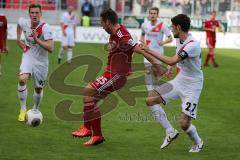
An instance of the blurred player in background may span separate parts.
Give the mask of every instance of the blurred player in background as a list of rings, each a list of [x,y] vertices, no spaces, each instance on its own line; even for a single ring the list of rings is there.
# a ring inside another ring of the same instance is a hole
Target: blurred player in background
[[[29,7],[29,15],[30,19],[20,18],[18,22],[17,29],[17,44],[23,50],[22,61],[20,67],[19,79],[18,88],[18,95],[20,102],[20,113],[18,117],[18,121],[25,121],[25,114],[27,109],[26,105],[27,95],[27,81],[31,76],[34,81],[34,104],[33,109],[39,109],[40,105],[43,95],[43,91],[44,81],[46,80],[48,72],[48,52],[53,52],[53,37],[52,32],[49,25],[45,22],[40,19],[42,14],[41,10],[41,6],[38,4],[31,4]],[[23,32],[25,39],[25,43],[20,39]]]
[[[105,97],[109,94],[123,87],[127,81],[127,77],[132,70],[131,64],[132,60],[132,56],[133,52],[139,53],[144,52],[134,41],[129,33],[126,28],[118,23],[118,17],[116,12],[111,9],[107,9],[101,13],[101,24],[104,30],[110,35],[108,47],[109,49],[108,61],[107,66],[103,74],[93,82],[89,83],[83,91],[84,96],[83,98],[84,108],[83,106],[84,118],[84,124],[77,130],[71,133],[74,137],[81,137],[81,138],[90,136],[92,137],[86,142],[82,144],[86,145],[96,145],[103,142],[104,139],[101,128],[101,115],[97,102]],[[150,55],[142,53],[149,61],[155,65],[158,65],[158,62],[154,59]]]
[[[153,7],[149,9],[149,20],[143,23],[142,26],[142,30],[141,41],[145,42],[151,50],[153,50],[159,54],[163,55],[164,51],[164,50],[163,46],[166,44],[171,43],[173,39],[170,31],[167,25],[166,25],[158,19],[159,14],[159,10],[157,7]],[[174,134],[175,136],[173,137],[177,137],[178,133],[178,131],[174,129],[168,120],[165,112],[161,106],[160,105],[156,105],[152,107],[150,107],[150,108],[156,119],[166,131],[166,135],[167,135],[165,139],[166,142],[170,134]],[[158,86],[160,78],[156,70],[154,70],[151,63],[145,58],[144,57],[145,69],[146,70],[145,77],[145,81],[147,89],[150,92]],[[166,147],[168,143],[162,143],[164,144],[160,147],[162,148]],[[166,38],[165,38],[164,42],[163,40],[164,34]],[[172,66],[168,66],[169,70]],[[159,63],[161,63],[160,60]]]
[[[7,40],[7,19],[5,15],[1,13],[0,14],[0,77],[2,74],[2,56],[3,54],[7,54],[8,53]]]
[[[73,6],[69,6],[68,9],[68,11],[64,13],[63,14],[61,17],[61,28],[62,32],[61,47],[58,54],[58,65],[59,63],[60,65],[64,50],[65,51],[67,51],[67,62],[70,63],[71,63],[71,61],[73,53],[73,48],[75,44],[76,32],[76,16],[73,14],[74,8]]]
[[[151,107],[158,106],[160,103],[165,104],[170,101],[175,100],[180,98],[182,102],[181,106],[182,110],[180,117],[180,123],[181,127],[186,133],[193,142],[192,146],[189,152],[199,152],[203,147],[203,141],[199,136],[197,132],[196,128],[192,123],[192,119],[196,118],[199,97],[203,86],[203,73],[201,69],[201,53],[200,42],[196,41],[188,32],[190,28],[190,24],[191,22],[190,18],[183,14],[179,14],[171,19],[172,25],[172,30],[177,46],[175,56],[169,57],[159,54],[145,46],[146,47],[145,51],[161,61],[169,65],[173,65],[177,64],[177,66],[180,70],[177,76],[172,80],[167,83],[161,85],[151,92],[149,96],[146,101],[147,105]],[[170,144],[174,138],[174,134],[170,134],[168,139],[166,143]]]
[[[220,30],[218,31],[224,32],[224,28],[220,22],[216,19],[216,11],[213,11],[212,10],[210,19],[204,22],[203,26],[205,31],[206,31],[206,40],[207,46],[209,50],[205,61],[204,66],[208,66],[208,62],[210,58],[212,62],[214,67],[219,67],[219,66],[216,62],[214,50],[216,42],[216,31]]]

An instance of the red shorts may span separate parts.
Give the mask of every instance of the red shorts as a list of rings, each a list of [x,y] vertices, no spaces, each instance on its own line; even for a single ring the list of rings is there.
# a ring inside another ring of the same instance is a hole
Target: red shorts
[[[112,74],[108,71],[105,71],[101,76],[94,81],[90,83],[91,86],[98,91],[99,95],[101,95],[101,97],[104,97],[108,95],[108,94],[121,88],[124,86],[127,80],[127,77],[122,75],[116,74]]]
[[[206,44],[207,42],[207,47],[210,48],[215,48],[216,40],[216,38],[209,37],[208,36],[206,40],[207,40]]]

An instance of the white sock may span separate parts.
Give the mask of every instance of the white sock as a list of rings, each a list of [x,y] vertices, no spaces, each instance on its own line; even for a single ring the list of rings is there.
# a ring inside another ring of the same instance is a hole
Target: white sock
[[[146,87],[148,91],[152,91],[154,89],[153,86],[153,81],[151,73],[145,73],[145,81]]]
[[[72,50],[72,48],[68,48],[67,53],[67,60],[70,64],[72,57],[72,53],[73,55]]]
[[[33,95],[34,99],[34,107],[32,108],[37,109],[39,110],[41,101],[43,96],[43,89],[40,94],[36,93],[36,92],[35,90]]]
[[[62,59],[64,49],[63,51],[63,47],[61,47],[58,54],[58,58],[61,59]]]
[[[195,144],[199,144],[201,141],[201,139],[198,134],[196,128],[192,123],[187,130],[186,131],[186,132],[190,138]]]
[[[21,110],[26,110],[27,109],[26,105],[27,95],[27,86],[26,85],[22,86],[21,87],[18,83],[18,97],[20,101],[20,104]]]
[[[154,104],[156,105],[150,106],[150,108],[157,122],[158,121],[160,123],[162,127],[166,130],[166,134],[169,133],[174,132],[174,129],[168,120],[165,112],[159,104]]]

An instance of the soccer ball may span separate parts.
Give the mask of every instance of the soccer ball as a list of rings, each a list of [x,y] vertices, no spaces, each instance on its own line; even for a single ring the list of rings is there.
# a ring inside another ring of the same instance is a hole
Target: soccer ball
[[[26,116],[25,118],[26,120],[26,124],[30,126],[35,127],[41,124],[43,119],[42,113],[38,110],[36,109],[31,109],[26,112]]]

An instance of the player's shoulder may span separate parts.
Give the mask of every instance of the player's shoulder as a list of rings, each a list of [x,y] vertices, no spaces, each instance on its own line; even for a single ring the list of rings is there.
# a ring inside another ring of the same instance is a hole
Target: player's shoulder
[[[68,14],[68,12],[64,12],[63,14],[62,12],[62,17],[66,17]]]
[[[21,27],[26,26],[30,26],[31,24],[31,23],[30,19],[24,18],[25,17],[21,17],[18,19],[18,23]]]
[[[121,27],[117,30],[116,34],[118,38],[122,38],[126,36],[130,36],[130,34],[126,27],[122,25],[119,26]]]
[[[150,24],[149,20],[145,20],[142,24],[142,27],[145,27],[149,25]]]
[[[51,28],[51,27],[47,22],[43,21],[42,23],[44,31],[45,30],[50,30]]]
[[[190,35],[189,40],[189,44],[197,46],[200,46],[200,41],[198,40],[190,34],[189,37]]]

